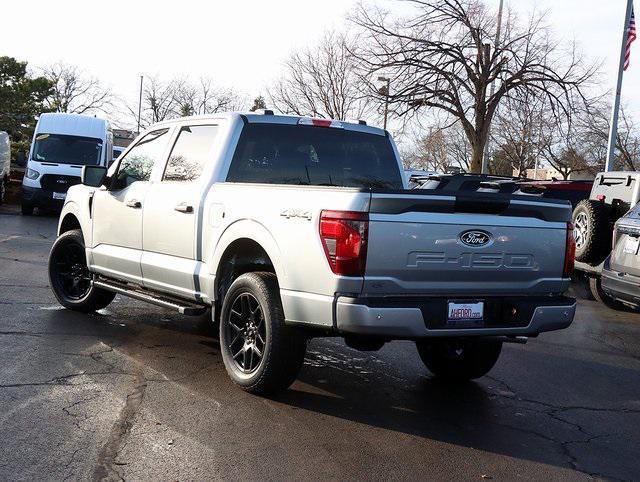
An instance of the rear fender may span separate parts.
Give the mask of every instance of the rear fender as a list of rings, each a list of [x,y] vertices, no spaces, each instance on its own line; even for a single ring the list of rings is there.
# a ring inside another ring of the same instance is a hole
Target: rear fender
[[[219,264],[227,248],[235,241],[241,239],[249,239],[257,243],[262,247],[269,257],[272,263],[281,288],[287,285],[287,274],[285,269],[281,252],[277,243],[272,235],[263,225],[256,221],[252,220],[244,219],[235,222],[229,225],[221,235],[215,248],[212,257],[208,263],[209,271],[211,277],[215,277]],[[214,283],[210,295],[214,300],[218,281],[214,279]]]

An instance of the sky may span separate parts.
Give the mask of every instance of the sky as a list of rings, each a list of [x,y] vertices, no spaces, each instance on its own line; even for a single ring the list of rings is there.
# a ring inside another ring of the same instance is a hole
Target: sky
[[[105,2],[70,0],[11,0],[2,4],[2,27],[0,31],[0,55],[10,55],[37,67],[60,61],[75,65],[99,79],[121,97],[134,104],[137,97],[140,75],[156,75],[163,79],[211,77],[219,87],[232,87],[251,98],[264,94],[269,83],[278,77],[288,56],[296,49],[313,45],[327,29],[338,29],[345,25],[345,16],[354,6],[355,0],[211,0],[207,1],[183,0],[176,2],[141,0],[112,0]],[[619,53],[626,0],[504,0],[508,6],[525,15],[535,9],[548,12],[548,21],[558,38],[568,41],[575,39],[587,58],[603,62],[602,81],[606,89],[613,89]],[[631,66],[624,75],[623,102],[635,113],[640,113],[640,39],[632,47]],[[401,11],[407,7],[391,0],[377,0],[392,10]],[[498,0],[485,1],[497,10]]]

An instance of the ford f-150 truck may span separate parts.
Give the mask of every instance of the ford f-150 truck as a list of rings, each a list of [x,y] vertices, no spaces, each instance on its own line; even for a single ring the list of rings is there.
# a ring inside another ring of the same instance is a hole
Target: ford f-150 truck
[[[266,393],[290,386],[303,363],[308,338],[315,336],[342,336],[349,346],[364,350],[377,350],[387,341],[402,339],[415,341],[420,357],[435,376],[461,380],[485,375],[499,358],[502,343],[568,327],[575,314],[576,301],[563,295],[569,285],[574,253],[570,204],[566,201],[490,193],[408,190],[396,147],[387,131],[358,123],[275,115],[268,111],[256,114],[220,114],[167,121],[149,127],[109,168],[93,165],[82,168],[82,184],[70,188],[61,214],[57,238],[50,253],[49,273],[52,290],[65,308],[86,312],[102,309],[119,293],[188,314],[201,314],[210,308],[219,329],[222,357],[230,377],[247,392]]]

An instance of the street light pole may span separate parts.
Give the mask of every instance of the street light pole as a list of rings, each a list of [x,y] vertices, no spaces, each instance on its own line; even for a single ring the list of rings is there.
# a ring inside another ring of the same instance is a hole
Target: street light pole
[[[379,76],[377,81],[386,82],[385,99],[384,115],[384,119],[383,126],[385,130],[387,129],[388,109],[389,105],[390,85],[390,78]]]
[[[500,42],[501,28],[503,12],[503,0],[500,0],[498,12],[496,35],[494,43],[494,52],[499,48]],[[488,168],[488,155],[490,139],[490,125],[487,131],[487,136],[483,153],[483,158],[481,172],[483,174],[487,174]],[[495,81],[491,83],[490,89],[489,98],[493,97],[495,90]]]
[[[140,134],[141,113],[142,93],[143,89],[143,75],[141,75],[140,78],[139,100],[138,112],[137,127],[137,134]]]

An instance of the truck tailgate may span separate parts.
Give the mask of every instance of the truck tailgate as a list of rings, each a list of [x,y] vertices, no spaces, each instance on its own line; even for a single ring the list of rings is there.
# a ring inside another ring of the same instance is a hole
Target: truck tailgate
[[[373,193],[371,199],[368,250],[362,295],[369,296],[429,295],[463,296],[467,298],[475,296],[508,294],[519,295],[560,293],[567,289],[569,283],[563,276],[567,224],[571,215],[570,203],[565,201],[481,193],[461,194],[433,194],[423,191],[419,193]]]

